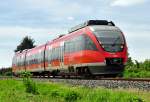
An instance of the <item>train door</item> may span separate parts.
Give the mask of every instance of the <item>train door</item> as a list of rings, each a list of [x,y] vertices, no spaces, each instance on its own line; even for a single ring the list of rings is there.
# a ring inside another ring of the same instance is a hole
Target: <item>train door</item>
[[[63,69],[64,63],[64,42],[61,42],[60,45],[60,50],[59,48],[60,52],[59,50],[60,60],[60,69]]]

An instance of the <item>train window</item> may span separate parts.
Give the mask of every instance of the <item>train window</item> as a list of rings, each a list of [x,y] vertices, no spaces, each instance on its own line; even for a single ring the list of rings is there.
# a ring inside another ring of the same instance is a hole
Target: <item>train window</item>
[[[41,64],[43,61],[43,51],[42,50],[40,54]]]
[[[82,44],[80,38],[80,36],[76,37],[65,42],[65,53],[70,53],[78,51],[83,47],[79,44]],[[80,45],[80,46],[79,47],[79,45]]]
[[[16,56],[16,64],[18,67],[18,56]]]
[[[33,64],[33,53],[31,56],[31,64]]]
[[[51,50],[50,61],[54,60],[53,59],[54,53],[53,54],[54,50],[53,47]]]
[[[70,53],[79,51],[84,50],[97,50],[97,49],[94,43],[87,35],[83,34],[81,35],[76,37],[65,42],[65,53]]]
[[[85,46],[86,44],[85,49],[88,50],[97,50],[96,46],[92,40],[91,40],[89,36],[85,35],[84,34]]]
[[[41,64],[41,52],[40,50],[37,54],[38,65],[40,62]]]
[[[42,61],[41,56],[41,52],[37,54],[39,54],[39,63],[41,63],[41,59]]]
[[[52,60],[56,59],[55,58],[56,48],[53,48],[53,52],[52,55],[53,53]]]
[[[78,47],[78,51],[84,50],[85,48],[85,42],[84,35],[82,35],[78,37],[78,41],[77,45]],[[79,45],[80,45],[80,46],[79,47]]]
[[[19,56],[18,59],[18,66],[21,66],[21,56]]]
[[[28,65],[28,56],[26,54],[26,57],[25,64]]]
[[[61,62],[63,62],[63,58],[64,50],[64,46],[60,46],[59,51],[60,51],[59,54],[60,54],[59,58]]]
[[[33,54],[33,60],[32,58],[33,62],[31,63],[35,64],[35,54]]]
[[[36,64],[34,62],[34,53],[32,56],[32,64]]]
[[[56,60],[58,55],[57,56],[58,51],[57,53],[57,48],[55,48],[55,52],[53,53],[55,53],[54,60]]]
[[[38,63],[40,63],[41,62],[40,57],[40,53],[38,51]]]
[[[38,64],[38,56],[39,55],[35,54],[35,64]]]
[[[48,62],[51,62],[53,60],[60,60],[60,56],[61,58],[60,53],[60,47],[56,47],[58,48],[52,48],[51,51],[50,49],[48,54],[49,58],[48,56]]]
[[[57,47],[56,50],[56,58],[54,59],[58,60],[59,58],[59,47]]]
[[[20,58],[20,66],[23,66],[23,55],[21,55]]]
[[[29,57],[29,66],[31,63],[31,54]]]
[[[55,56],[55,60],[58,60],[59,58],[59,47],[56,48]]]
[[[115,44],[113,43],[118,44],[123,44],[124,42],[123,36],[122,35],[120,31],[100,31],[98,30],[94,32],[99,41],[101,41],[102,44]]]
[[[33,54],[33,64],[35,64],[35,54]]]
[[[39,65],[42,61],[42,59],[41,55],[42,57],[42,52],[37,53],[39,54]]]
[[[29,64],[33,64],[31,63],[32,61],[32,55],[30,55],[30,59]]]
[[[41,61],[43,64],[44,60],[44,49],[41,53],[41,57],[42,61]]]
[[[21,56],[19,56],[19,60],[18,61],[20,67],[21,65]]]
[[[98,39],[101,43],[101,45],[103,45],[104,50],[108,52],[116,52],[121,51],[124,49],[120,46],[122,46],[123,43],[124,45],[124,41],[123,36],[120,31],[115,30],[103,31],[98,30],[94,32],[94,33]]]
[[[29,64],[33,64],[31,63],[32,57],[32,55],[30,55],[29,59],[30,57]]]

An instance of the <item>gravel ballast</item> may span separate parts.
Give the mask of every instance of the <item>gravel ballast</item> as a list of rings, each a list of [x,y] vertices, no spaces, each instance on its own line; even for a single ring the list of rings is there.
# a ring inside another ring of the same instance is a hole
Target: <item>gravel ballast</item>
[[[58,82],[65,83],[73,85],[80,85],[93,88],[95,87],[99,87],[112,88],[124,88],[133,89],[137,89],[146,91],[150,91],[150,82],[146,81],[132,81],[116,80],[87,80],[83,79],[85,80],[79,79],[48,79],[53,82]]]

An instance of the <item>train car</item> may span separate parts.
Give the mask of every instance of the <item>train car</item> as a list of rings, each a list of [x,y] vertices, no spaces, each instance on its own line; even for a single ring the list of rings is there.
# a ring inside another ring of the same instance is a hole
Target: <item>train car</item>
[[[40,73],[44,72],[45,65],[44,67],[45,59],[45,54],[44,56],[45,52],[45,45],[40,45],[42,46],[39,46],[29,50],[28,51],[26,55],[25,66],[26,71],[28,71],[34,73],[36,75]]]
[[[47,73],[53,75],[53,76],[58,75],[111,75],[117,75],[122,73],[124,69],[124,67],[127,61],[127,47],[124,35],[121,30],[117,27],[115,25],[113,22],[109,22],[105,20],[90,20],[82,24],[76,26],[69,30],[69,33],[63,36],[61,36],[57,38],[52,41],[47,42],[46,44],[36,48],[31,49],[27,51],[27,54],[21,53],[19,54],[24,55],[25,55],[26,59],[24,59],[24,67],[25,71],[29,71],[33,73]],[[31,56],[36,56],[37,53],[39,53],[41,57],[37,58],[42,61],[40,63],[36,63],[36,65],[32,65],[32,63],[27,63],[29,59],[33,58],[34,57],[28,58]],[[20,67],[19,66],[16,70],[14,66],[13,69],[14,73],[18,71]],[[18,55],[16,54],[14,58],[15,59]],[[30,70],[33,69],[35,70]]]
[[[20,51],[16,53],[15,54],[13,58],[12,65],[12,72],[16,75],[19,73],[23,72],[24,70],[25,72],[25,66],[24,68],[25,64],[25,59],[27,51],[28,50],[23,50],[21,53]]]

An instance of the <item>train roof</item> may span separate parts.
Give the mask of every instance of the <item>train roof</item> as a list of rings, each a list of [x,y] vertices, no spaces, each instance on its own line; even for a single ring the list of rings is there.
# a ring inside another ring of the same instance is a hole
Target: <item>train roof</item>
[[[91,31],[104,30],[108,30],[106,31],[110,30],[117,31],[121,31],[118,27],[114,26],[109,26],[101,25],[103,26],[94,25],[93,26],[89,26],[89,27],[91,30]]]
[[[68,32],[70,33],[78,30],[87,26],[94,25],[102,25],[111,26],[115,26],[115,25],[112,21],[102,20],[89,20],[85,22],[76,26],[71,28]]]

